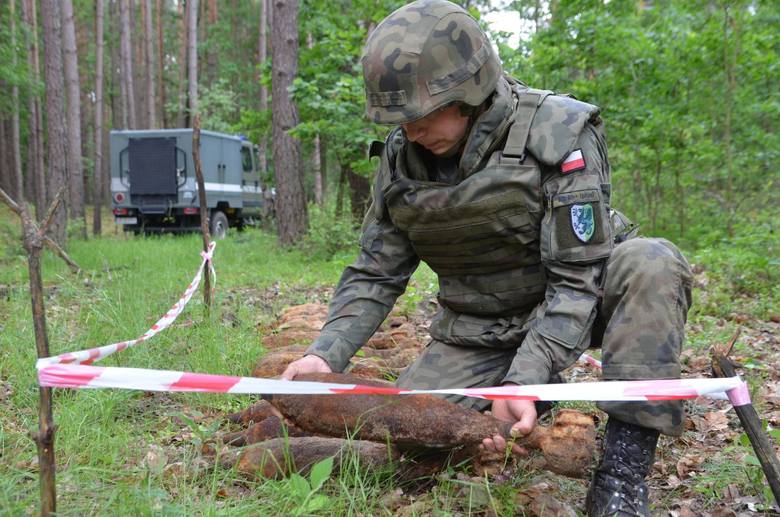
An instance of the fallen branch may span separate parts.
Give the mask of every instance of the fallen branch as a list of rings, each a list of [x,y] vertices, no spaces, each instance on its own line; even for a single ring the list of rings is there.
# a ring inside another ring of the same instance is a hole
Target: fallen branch
[[[763,429],[760,418],[752,404],[733,406],[754,450],[774,496],[776,504],[780,504],[780,463],[774,449],[771,439]],[[711,351],[713,373],[719,377],[732,377],[736,375],[734,366],[728,356],[738,336],[738,331],[727,348],[713,347]]]

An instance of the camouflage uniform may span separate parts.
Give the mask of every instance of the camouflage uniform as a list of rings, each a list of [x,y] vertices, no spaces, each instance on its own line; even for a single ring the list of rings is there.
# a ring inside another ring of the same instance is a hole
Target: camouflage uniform
[[[328,321],[308,352],[324,359],[335,372],[341,370],[384,320],[422,259],[438,274],[440,310],[430,325],[431,342],[421,356],[398,380],[399,385],[426,388],[489,386],[504,383],[541,384],[573,363],[588,346],[602,346],[605,379],[674,378],[680,376],[679,356],[690,297],[691,276],[686,261],[672,244],[662,239],[634,238],[636,231],[610,209],[610,171],[599,108],[547,91],[531,89],[510,77],[495,76],[486,109],[474,119],[460,154],[453,158],[438,157],[406,139],[400,127],[390,132],[382,153],[371,206],[364,221],[358,258],[343,274],[330,305]],[[425,52],[411,59],[405,49],[416,42],[395,38],[389,29],[379,43],[378,62],[364,62],[366,81],[375,80],[381,92],[368,99],[368,114],[380,121],[397,116],[397,123],[415,119],[432,111],[425,98],[410,101],[403,92],[429,92],[451,79],[447,94],[464,102],[457,71],[423,85],[406,85],[394,75],[382,85],[385,69],[403,70],[420,64]],[[682,409],[679,401],[638,403],[602,403],[599,407],[620,420],[675,435],[682,433]],[[493,50],[480,41],[468,42],[440,16],[427,43],[429,56],[444,60],[457,58],[436,48],[465,48],[460,69],[469,69],[476,84],[494,75],[480,55]],[[447,2],[422,2],[422,14],[406,10],[404,17],[421,17]],[[452,397],[456,402],[484,409],[485,401]],[[404,27],[407,19],[390,16],[382,23]]]

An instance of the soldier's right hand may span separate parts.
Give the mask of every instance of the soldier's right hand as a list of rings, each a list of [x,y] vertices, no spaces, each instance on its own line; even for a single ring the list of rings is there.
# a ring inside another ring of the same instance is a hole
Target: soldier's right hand
[[[282,374],[280,379],[287,380],[293,380],[298,374],[313,373],[332,373],[332,370],[325,360],[315,355],[307,355],[302,358],[290,363]]]

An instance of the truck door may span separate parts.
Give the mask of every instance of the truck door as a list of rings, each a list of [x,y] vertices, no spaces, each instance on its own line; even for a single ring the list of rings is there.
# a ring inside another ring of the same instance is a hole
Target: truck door
[[[246,143],[241,146],[242,176],[242,195],[244,211],[244,215],[250,215],[259,216],[262,203],[262,193],[257,168],[252,151],[251,144]]]
[[[207,200],[207,207],[211,208],[215,207],[221,196],[221,185],[223,182],[222,152],[221,139],[213,135],[203,132],[201,135],[201,159],[203,170],[204,183]]]

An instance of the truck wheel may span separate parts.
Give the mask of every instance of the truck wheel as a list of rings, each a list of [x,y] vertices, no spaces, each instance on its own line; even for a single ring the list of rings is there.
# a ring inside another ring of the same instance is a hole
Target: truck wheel
[[[228,220],[226,216],[223,212],[219,211],[214,211],[212,215],[210,232],[212,237],[216,239],[223,239],[226,237],[228,230]]]

